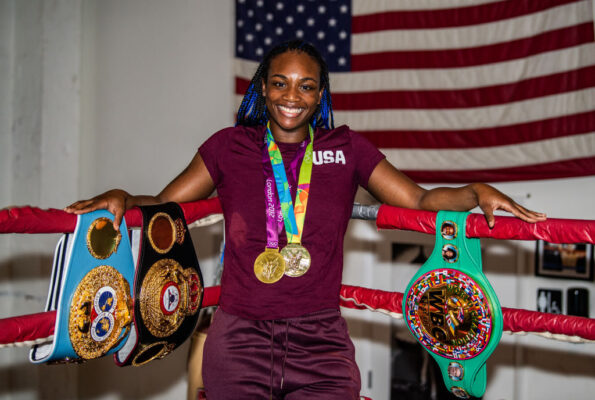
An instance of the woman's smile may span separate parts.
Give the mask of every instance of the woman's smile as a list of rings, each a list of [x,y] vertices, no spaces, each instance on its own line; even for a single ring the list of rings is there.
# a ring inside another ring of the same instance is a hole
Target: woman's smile
[[[277,56],[271,61],[266,80],[263,80],[263,94],[268,112],[270,127],[275,140],[283,142],[300,142],[305,139],[309,130],[308,126],[312,117],[316,111],[321,99],[322,89],[320,85],[320,68],[316,60],[306,53],[295,51],[288,51]]]
[[[299,116],[304,110],[304,108],[300,107],[292,107],[280,105],[275,106],[279,109],[280,113],[289,118],[295,118]]]

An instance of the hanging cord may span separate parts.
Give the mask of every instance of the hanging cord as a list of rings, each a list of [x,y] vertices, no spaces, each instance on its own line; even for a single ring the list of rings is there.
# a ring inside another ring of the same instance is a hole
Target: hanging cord
[[[283,360],[282,365],[281,380],[280,389],[283,389],[284,377],[284,372],[286,360],[287,359],[289,342],[288,339],[289,321],[286,320],[285,344],[285,348]]]

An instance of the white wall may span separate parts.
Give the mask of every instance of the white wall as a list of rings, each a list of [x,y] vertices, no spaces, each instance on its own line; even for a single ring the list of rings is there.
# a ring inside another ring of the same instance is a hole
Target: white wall
[[[2,43],[0,85],[2,94],[0,118],[1,138],[0,157],[2,161],[1,185],[3,206],[11,204],[32,204],[46,207],[56,202],[61,203],[77,194],[77,171],[78,155],[71,150],[78,147],[80,94],[78,86],[80,35],[80,3],[76,1],[4,1],[0,2],[2,29]],[[21,235],[2,235],[0,259],[0,311],[6,316],[43,310],[51,265],[50,251],[56,235],[46,235],[34,238]],[[77,386],[76,369],[71,368],[43,370],[28,364],[26,351],[22,349],[7,349],[0,352],[0,397],[14,399],[43,397],[57,385],[65,398],[74,395]]]
[[[59,208],[79,198],[85,198],[112,187],[123,187],[135,193],[156,193],[187,164],[199,144],[214,131],[232,123],[233,2],[200,0],[0,0],[0,188],[0,205],[25,204]],[[184,398],[186,346],[167,358],[140,368],[117,369],[108,357],[78,366],[30,366],[25,349],[0,350],[0,399],[61,398],[115,399],[134,398]],[[489,367],[491,372],[486,399],[581,398],[595,391],[594,345],[565,345],[543,339],[505,338]],[[43,310],[54,236],[1,235],[0,240],[0,296],[3,316]],[[399,232],[377,232],[369,222],[353,222],[346,241],[346,283],[401,292],[414,272],[408,265],[394,265],[390,259],[390,242],[432,242],[424,235]],[[538,279],[532,275],[532,244],[490,243],[487,249],[486,269],[504,306],[535,309],[536,287],[567,287],[575,282]],[[497,186],[529,206],[555,217],[595,219],[592,203],[595,193],[595,177],[541,182],[506,183]],[[373,394],[375,399],[387,399],[389,320],[384,316],[358,311],[346,311],[362,371],[365,394]],[[219,227],[193,230],[208,285],[221,235]],[[372,388],[367,388],[367,370],[375,372]],[[593,286],[591,282],[591,310],[595,309]]]
[[[92,85],[85,100],[94,101],[88,116],[94,119],[92,137],[88,140],[81,164],[94,166],[87,176],[93,184],[83,184],[83,196],[90,196],[98,191],[114,187],[124,187],[135,193],[155,193],[180,172],[188,163],[201,143],[213,132],[232,123],[231,97],[233,89],[231,58],[233,54],[232,2],[178,0],[171,2],[136,0],[122,1],[95,1],[84,4],[95,9],[87,16],[94,19],[95,40],[88,44],[94,47],[84,65],[92,72]]]
[[[0,188],[0,207],[14,204],[61,208],[78,199],[91,196],[112,187],[123,187],[135,193],[156,193],[188,164],[198,145],[214,131],[232,123],[232,35],[233,3],[228,1],[188,0],[163,1],[127,0],[0,0]],[[35,366],[28,363],[28,349],[0,349],[0,399],[62,399],[183,398],[186,394],[185,373],[186,347],[166,359],[141,368],[118,368],[107,358],[76,366]],[[56,235],[0,235],[0,317],[43,311]],[[206,283],[212,284],[212,274],[221,238],[221,226],[193,230]]]

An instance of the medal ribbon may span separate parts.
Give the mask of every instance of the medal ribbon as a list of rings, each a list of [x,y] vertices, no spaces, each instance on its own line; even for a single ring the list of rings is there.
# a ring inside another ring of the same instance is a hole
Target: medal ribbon
[[[278,249],[278,239],[279,233],[283,228],[283,216],[281,210],[281,206],[276,195],[276,186],[267,146],[263,145],[263,152],[262,157],[263,169],[265,180],[265,186],[264,190],[265,194],[267,241],[266,247],[272,249]]]
[[[313,129],[309,125],[309,137],[304,141],[290,164],[290,168],[294,182],[297,171],[297,166],[300,160],[303,156],[303,160],[300,169],[295,202],[295,208],[292,201],[290,189],[281,153],[275,141],[269,126],[267,123],[266,148],[272,169],[279,199],[276,210],[280,208],[287,236],[288,243],[301,243],[309,192],[312,171],[313,139]],[[263,163],[265,172],[265,196],[267,203],[267,248],[269,240],[269,226],[273,224],[269,222],[268,185],[267,169],[269,172],[268,163]]]

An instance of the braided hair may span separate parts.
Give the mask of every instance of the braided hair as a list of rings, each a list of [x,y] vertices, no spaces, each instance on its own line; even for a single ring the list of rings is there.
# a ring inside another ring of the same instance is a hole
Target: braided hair
[[[318,126],[328,129],[334,129],[334,121],[330,91],[330,87],[328,67],[324,59],[320,53],[312,44],[299,40],[291,40],[280,44],[274,47],[266,54],[255,73],[245,94],[237,113],[237,118],[236,125],[250,126],[261,125],[265,125],[268,120],[267,110],[264,97],[262,93],[262,82],[267,80],[268,73],[271,62],[275,57],[288,51],[294,51],[306,53],[314,59],[318,64],[320,68],[320,79],[323,90],[320,103],[313,115],[310,122],[314,127]]]

